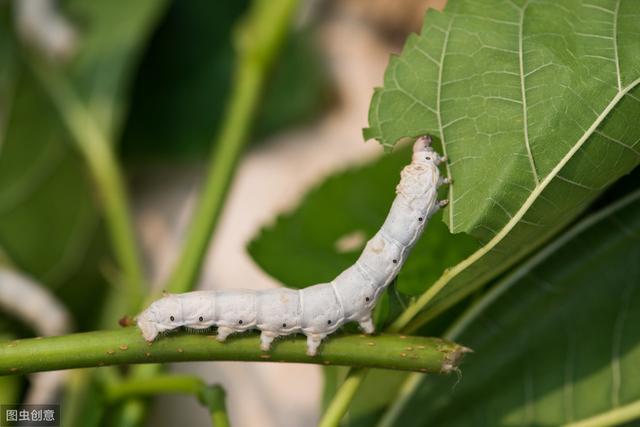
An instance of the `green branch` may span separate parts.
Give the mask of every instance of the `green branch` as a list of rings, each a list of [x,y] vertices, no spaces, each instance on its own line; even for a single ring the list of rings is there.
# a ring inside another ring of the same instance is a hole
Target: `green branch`
[[[215,151],[211,158],[202,195],[187,233],[184,247],[175,270],[170,278],[167,289],[176,293],[189,291],[193,286],[199,273],[213,231],[222,210],[223,203],[233,175],[237,161],[248,138],[265,84],[267,75],[280,50],[282,44],[289,29],[294,10],[298,2],[294,0],[284,0],[272,1],[258,0],[253,2],[251,10],[237,32],[235,39],[237,58],[232,91],[222,127],[215,141]]]
[[[362,335],[344,335],[330,338],[321,348],[320,356],[306,356],[306,341],[301,337],[278,340],[270,352],[261,352],[256,334],[241,334],[221,344],[213,336],[201,334],[179,334],[170,338],[161,338],[152,343],[146,343],[135,326],[119,330],[91,332],[51,337],[0,342],[0,375],[29,373],[42,371],[114,365],[194,361],[258,361],[308,363],[417,371],[437,373],[446,373],[456,370],[461,358],[469,350],[457,344],[436,338],[412,337],[397,335],[366,336]]]
[[[186,394],[194,396],[208,409],[211,415],[212,425],[216,427],[230,427],[225,401],[225,390],[219,385],[208,385],[199,378],[189,375],[158,375],[151,378],[136,378],[109,385],[105,390],[105,397],[112,402],[139,397],[153,396],[172,393]]]

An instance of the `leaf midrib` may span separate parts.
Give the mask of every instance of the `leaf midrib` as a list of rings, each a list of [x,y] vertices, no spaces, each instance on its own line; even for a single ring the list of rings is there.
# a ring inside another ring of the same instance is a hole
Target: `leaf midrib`
[[[442,80],[444,65],[444,61],[448,45],[449,37],[453,21],[454,20],[450,18],[448,26],[445,32],[445,37],[443,42],[443,46],[438,67],[438,81],[436,101],[437,107],[437,118],[443,153],[444,157],[448,157],[441,114],[441,102]],[[453,190],[454,185],[450,185],[448,199],[451,203],[449,210],[449,226],[452,231],[454,229],[453,216],[454,195]],[[452,182],[452,178],[449,161],[445,161],[445,167],[449,181]]]
[[[613,37],[614,50],[613,48],[614,53],[616,69],[617,85],[618,91],[622,91],[622,82],[621,77],[619,56],[618,52],[617,33],[617,29],[619,13],[620,1],[622,0],[617,0],[615,8],[613,12],[614,16],[613,20],[612,39]]]

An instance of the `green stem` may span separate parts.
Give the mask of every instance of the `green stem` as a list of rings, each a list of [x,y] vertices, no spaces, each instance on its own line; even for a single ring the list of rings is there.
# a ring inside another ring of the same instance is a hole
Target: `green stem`
[[[141,398],[132,397],[123,402],[123,405],[112,415],[114,420],[107,425],[110,425],[120,427],[137,427],[144,420],[147,413],[147,402]]]
[[[202,387],[207,386],[197,377],[186,375],[176,375],[166,374],[157,376],[150,378],[140,378],[127,380],[110,385],[105,388],[105,396],[107,400],[113,402],[133,397],[143,397],[161,394],[172,393],[198,395]]]
[[[207,385],[200,378],[189,375],[168,375],[158,375],[149,379],[136,378],[110,385],[105,390],[105,398],[113,403],[121,400],[153,396],[171,393],[185,394],[195,396],[203,405],[207,407],[211,415],[212,422],[215,427],[228,427],[230,424],[226,409],[224,389],[218,385]]]
[[[128,284],[126,288],[129,295],[128,302],[131,310],[138,310],[145,290],[143,270],[140,261],[123,179],[123,174],[115,157],[113,147],[83,102],[64,76],[58,71],[33,58],[28,61],[32,70],[50,96],[76,146],[84,158],[97,188],[104,213],[112,247],[119,266],[123,270]]]
[[[41,371],[127,364],[222,360],[308,363],[431,372],[449,372],[456,369],[461,358],[468,349],[457,344],[436,338],[412,337],[397,335],[366,336],[362,335],[345,335],[330,338],[322,347],[319,356],[309,356],[305,354],[306,342],[302,337],[281,339],[270,352],[261,352],[256,334],[241,334],[223,343],[216,341],[214,336],[181,334],[168,338],[160,338],[152,343],[146,343],[136,326],[119,330],[89,332],[62,336],[0,342],[0,375],[29,373]]]
[[[200,401],[208,407],[211,414],[212,425],[216,427],[230,427],[231,425],[226,406],[226,394],[223,388],[219,385],[213,385],[202,389],[199,396]]]
[[[170,278],[167,289],[176,293],[189,291],[193,287],[202,265],[212,234],[220,215],[225,197],[228,189],[239,157],[248,138],[265,84],[267,74],[276,58],[290,26],[293,13],[297,4],[297,0],[257,0],[252,4],[252,8],[236,36],[237,63],[231,96],[222,127],[215,141],[215,151],[211,158],[202,195],[186,236],[186,241],[177,265]]]
[[[345,380],[340,386],[330,404],[327,408],[318,426],[319,427],[324,427],[337,426],[344,415],[347,411],[350,404],[364,379],[368,373],[368,369],[356,368],[349,371]]]

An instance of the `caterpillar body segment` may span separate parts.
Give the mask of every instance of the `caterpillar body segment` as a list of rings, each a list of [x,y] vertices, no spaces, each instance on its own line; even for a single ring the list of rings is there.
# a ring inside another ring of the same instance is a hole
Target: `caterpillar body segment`
[[[356,321],[365,333],[374,333],[371,313],[379,297],[401,269],[410,251],[417,241],[432,215],[447,204],[447,200],[437,201],[437,188],[451,182],[440,175],[438,165],[447,159],[433,150],[430,137],[418,138],[413,148],[412,162],[402,170],[400,182],[396,188],[397,195],[381,228],[367,243],[359,259],[329,283],[318,284],[298,290],[284,288],[258,291],[252,290],[227,290],[201,291],[167,295],[153,303],[137,317],[137,323],[146,341],[153,341],[160,333],[183,326],[198,330],[217,326],[217,339],[222,342],[231,334],[251,329],[260,329],[261,349],[267,351],[276,337],[300,332],[307,336],[307,354],[314,356],[322,340],[348,322]]]

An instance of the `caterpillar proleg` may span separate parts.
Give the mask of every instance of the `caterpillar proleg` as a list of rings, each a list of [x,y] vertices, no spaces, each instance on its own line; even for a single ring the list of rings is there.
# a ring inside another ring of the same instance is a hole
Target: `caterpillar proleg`
[[[180,294],[169,294],[153,303],[137,317],[137,324],[146,340],[153,341],[159,333],[181,327],[201,330],[217,325],[217,339],[222,342],[231,334],[251,329],[260,329],[261,350],[267,351],[275,338],[299,332],[307,336],[307,354],[314,356],[322,340],[348,322],[357,322],[366,334],[374,333],[371,313],[380,295],[398,273],[432,215],[447,204],[447,200],[437,201],[437,187],[450,182],[441,176],[437,165],[446,160],[431,147],[431,137],[423,136],[414,143],[412,161],[401,171],[401,179],[396,188],[397,195],[382,227],[367,243],[359,259],[329,283],[321,283],[298,290],[284,288],[260,291],[248,290],[230,290],[198,291]]]

